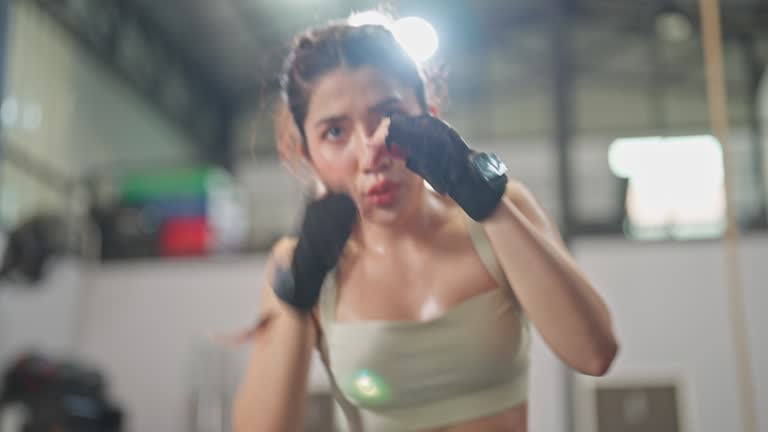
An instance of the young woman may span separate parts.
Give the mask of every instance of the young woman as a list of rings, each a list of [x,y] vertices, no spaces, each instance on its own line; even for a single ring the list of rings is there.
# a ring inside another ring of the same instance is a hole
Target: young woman
[[[504,165],[492,155],[473,151],[452,128],[436,117],[422,72],[384,27],[336,23],[299,35],[287,60],[282,85],[286,113],[296,140],[280,129],[279,150],[284,157],[294,151],[308,162],[328,192],[308,206],[299,237],[282,239],[273,247],[260,310],[264,319],[234,409],[235,431],[300,431],[311,352],[319,348],[330,365],[335,391],[354,431],[527,431],[529,323],[535,326],[551,349],[572,368],[587,375],[604,375],[618,352],[607,307],[567,251],[556,228],[523,185],[506,177]]]

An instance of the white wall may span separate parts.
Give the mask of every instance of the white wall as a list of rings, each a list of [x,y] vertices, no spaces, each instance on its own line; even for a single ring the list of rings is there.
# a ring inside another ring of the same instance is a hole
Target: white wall
[[[256,321],[265,257],[249,257],[226,257],[215,260],[186,260],[167,262],[141,262],[110,265],[88,269],[84,276],[85,301],[83,308],[87,325],[83,329],[81,352],[84,357],[106,370],[117,399],[129,413],[130,431],[190,432],[191,399],[201,387],[220,392],[224,400],[234,392],[248,352],[248,346],[234,348],[210,343],[210,336],[240,330]],[[316,367],[312,375],[311,391],[323,391],[328,388],[322,370]]]
[[[624,376],[633,377],[646,372],[672,373],[682,377],[690,398],[683,403],[690,409],[693,432],[743,431],[737,384],[736,361],[727,306],[723,252],[719,242],[659,243],[633,243],[617,239],[581,239],[574,243],[575,256],[593,280],[611,308],[621,343],[621,351],[610,374],[613,379]],[[762,333],[768,322],[763,310],[768,303],[765,260],[768,255],[768,237],[743,238],[742,252],[745,298],[752,351],[753,382],[757,393],[756,406],[761,419],[761,431],[768,431],[768,412],[764,409],[768,404],[768,341]]]
[[[190,431],[188,422],[193,389],[196,384],[191,372],[195,362],[193,358],[209,335],[243,328],[256,318],[257,291],[263,261],[239,259],[214,262],[192,260],[167,263],[149,261],[109,265],[99,268],[90,268],[85,272],[84,289],[86,294],[85,319],[89,323],[83,330],[81,354],[106,371],[114,390],[113,394],[127,412],[130,431]]]
[[[57,355],[73,355],[77,341],[77,328],[80,323],[81,287],[82,282],[78,263],[71,261],[60,261],[53,263],[49,276],[38,286],[27,286],[5,282],[0,283],[0,368],[5,368],[9,361],[24,351],[30,349]]]

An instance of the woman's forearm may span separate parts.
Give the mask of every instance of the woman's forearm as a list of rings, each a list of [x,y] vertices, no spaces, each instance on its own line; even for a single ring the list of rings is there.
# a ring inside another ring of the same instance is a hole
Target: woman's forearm
[[[294,312],[286,309],[273,318],[264,330],[260,331],[251,354],[247,371],[236,397],[233,414],[235,432],[270,432],[299,431],[302,424],[308,374],[314,338],[309,318],[298,315]]]
[[[272,290],[276,266],[288,266],[296,243],[291,239],[282,239],[274,248],[267,266],[265,281],[262,287],[260,315],[262,320],[253,338],[254,344],[247,369],[234,403],[233,414],[234,432],[298,432],[302,425],[308,375],[312,350],[315,346],[316,332],[310,315],[300,312],[279,300]]]
[[[603,375],[610,365],[617,351],[617,343],[613,333],[610,315],[606,306],[591,284],[559,241],[555,226],[550,225],[543,213],[532,203],[516,203],[507,195],[497,210],[483,224],[501,265],[515,293],[526,313],[550,347],[568,364],[581,372],[592,375]]]

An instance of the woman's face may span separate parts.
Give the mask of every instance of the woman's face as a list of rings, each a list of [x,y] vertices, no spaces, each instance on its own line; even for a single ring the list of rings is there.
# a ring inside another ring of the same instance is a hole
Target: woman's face
[[[371,67],[352,69],[341,67],[327,74],[316,82],[309,103],[307,115],[304,125],[310,161],[321,179],[330,190],[348,193],[356,203],[363,217],[381,223],[393,222],[402,209],[418,197],[424,187],[421,179],[406,168],[404,160],[391,154],[386,148],[385,141],[389,121],[386,117],[397,112],[412,115],[422,114],[422,110],[414,91],[393,78]]]

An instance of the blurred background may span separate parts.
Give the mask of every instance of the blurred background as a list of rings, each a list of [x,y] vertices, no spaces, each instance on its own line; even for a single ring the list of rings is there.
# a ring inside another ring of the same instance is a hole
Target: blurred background
[[[210,335],[235,331],[255,321],[265,256],[273,240],[296,229],[303,200],[301,184],[282,168],[274,148],[272,117],[279,70],[293,34],[307,26],[380,6],[379,2],[343,0],[1,0],[0,5],[0,134],[0,227],[3,253],[0,289],[0,431],[229,431],[229,408],[248,350],[212,344]],[[762,0],[721,0],[732,197],[741,234],[735,270],[741,278],[743,315],[729,316],[728,273],[722,240],[726,222],[722,149],[709,124],[701,25],[696,0],[502,0],[460,1],[414,0],[386,4],[398,16],[417,16],[431,23],[439,41],[427,62],[445,75],[442,115],[477,149],[496,152],[558,221],[576,257],[612,309],[622,350],[606,378],[575,377],[537,340],[534,346],[530,420],[532,431],[572,432],[673,431],[742,431],[745,427],[734,332],[745,330],[759,431],[768,432],[768,348],[766,308],[768,304],[768,176],[768,74],[768,3]],[[311,373],[308,431],[331,431],[329,388],[321,367]]]

